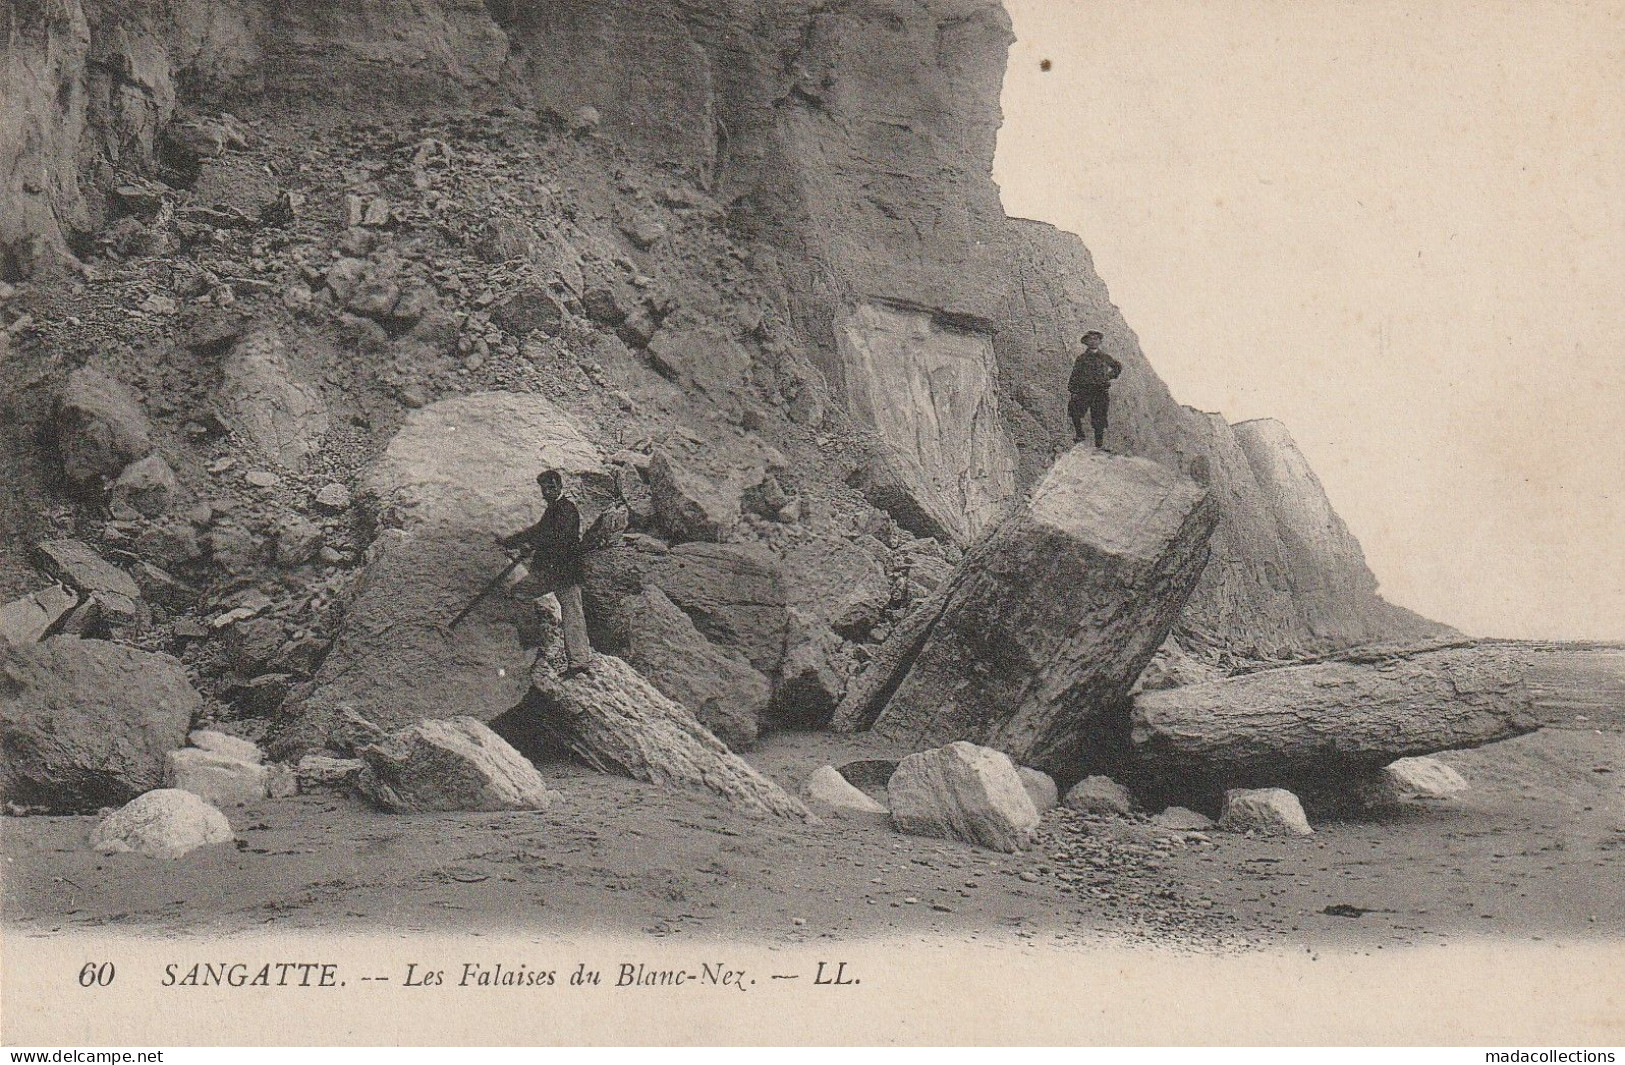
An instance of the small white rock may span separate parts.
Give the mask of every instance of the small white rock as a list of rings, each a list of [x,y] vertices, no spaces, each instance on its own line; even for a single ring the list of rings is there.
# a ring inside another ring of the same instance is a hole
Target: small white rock
[[[102,854],[137,853],[164,858],[177,858],[199,847],[231,841],[234,837],[230,824],[222,813],[191,792],[177,789],[160,789],[145,793],[103,819],[92,833],[91,846]]]

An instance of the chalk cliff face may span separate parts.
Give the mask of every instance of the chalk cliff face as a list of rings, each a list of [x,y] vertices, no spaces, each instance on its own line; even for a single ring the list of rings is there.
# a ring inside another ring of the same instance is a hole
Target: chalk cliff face
[[[898,471],[912,504],[963,545],[988,526],[1069,446],[1063,387],[1080,332],[1097,327],[1127,369],[1114,391],[1113,446],[1173,467],[1208,487],[1221,510],[1209,565],[1175,633],[1188,643],[1248,658],[1435,633],[1439,627],[1382,602],[1362,555],[1284,430],[1273,423],[1230,424],[1178,405],[1156,375],[1077,237],[1041,223],[1005,217],[991,174],[1011,22],[997,0],[872,0],[834,5],[812,0],[219,0],[18,0],[0,19],[0,272],[13,279],[47,268],[113,216],[109,190],[132,175],[177,176],[167,150],[188,115],[229,110],[245,118],[343,112],[353,121],[400,111],[520,107],[580,125],[636,165],[697,187],[714,203],[729,234],[751,251],[730,269],[761,292],[773,328],[748,341],[753,365],[736,378],[760,388],[808,369],[839,410],[839,429]],[[655,281],[679,292],[698,287],[680,264],[647,262]],[[699,292],[688,303],[704,315],[716,311]],[[605,173],[601,193],[616,196],[615,176]]]

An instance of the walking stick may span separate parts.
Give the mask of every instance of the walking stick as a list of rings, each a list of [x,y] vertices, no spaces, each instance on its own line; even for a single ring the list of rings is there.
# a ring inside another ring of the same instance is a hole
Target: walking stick
[[[471,613],[476,606],[488,595],[502,584],[506,579],[523,561],[523,556],[512,559],[506,567],[481,589],[479,593],[449,622],[448,629],[453,628]]]

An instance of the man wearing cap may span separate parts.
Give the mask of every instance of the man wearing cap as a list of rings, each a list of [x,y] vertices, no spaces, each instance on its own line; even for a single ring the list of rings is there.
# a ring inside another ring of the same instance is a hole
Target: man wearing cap
[[[1085,350],[1076,359],[1069,381],[1068,415],[1074,429],[1075,443],[1084,442],[1083,417],[1089,416],[1096,448],[1104,448],[1104,437],[1108,422],[1109,386],[1122,372],[1122,364],[1102,349],[1103,334],[1092,329],[1081,337]]]
[[[503,546],[511,550],[517,548],[526,553],[529,575],[514,590],[525,598],[536,599],[551,592],[559,603],[568,665],[567,676],[584,671],[592,661],[592,651],[587,633],[582,601],[581,529],[579,512],[575,504],[563,494],[563,476],[558,470],[542,471],[536,479],[547,505],[539,521],[521,532],[499,539]]]

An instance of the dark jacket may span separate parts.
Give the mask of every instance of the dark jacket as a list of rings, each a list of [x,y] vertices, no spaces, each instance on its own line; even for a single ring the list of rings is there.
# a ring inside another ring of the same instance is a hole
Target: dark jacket
[[[1073,394],[1109,387],[1110,383],[1121,374],[1123,368],[1120,362],[1102,350],[1092,352],[1085,350],[1076,360],[1069,380],[1068,389]]]
[[[519,548],[527,555],[529,569],[540,580],[549,584],[579,584],[581,580],[581,532],[579,511],[570,499],[562,497],[548,505],[540,520],[525,530],[503,539],[503,544],[511,549]]]

